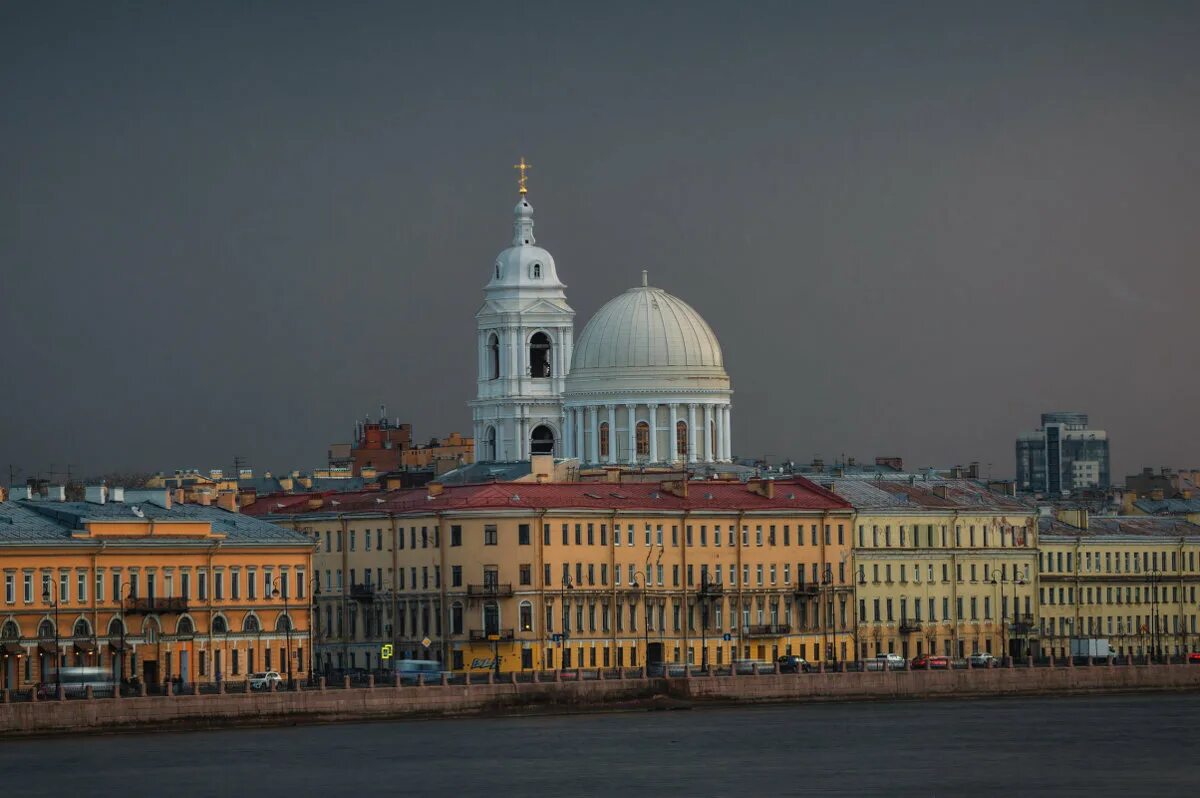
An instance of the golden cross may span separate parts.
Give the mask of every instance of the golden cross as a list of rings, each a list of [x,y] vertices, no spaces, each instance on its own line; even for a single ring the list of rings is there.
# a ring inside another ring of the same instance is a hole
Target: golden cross
[[[527,192],[527,181],[526,170],[532,167],[530,164],[526,163],[522,155],[519,164],[512,166],[519,171],[519,177],[518,181],[519,187],[519,193],[524,196]]]

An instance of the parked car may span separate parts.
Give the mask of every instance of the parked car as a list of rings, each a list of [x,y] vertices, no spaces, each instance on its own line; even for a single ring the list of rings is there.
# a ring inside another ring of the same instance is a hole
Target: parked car
[[[975,652],[968,657],[971,667],[992,667],[997,661],[995,657],[989,652]]]
[[[911,665],[912,669],[922,669],[926,670],[941,669],[950,669],[950,662],[948,657],[940,655],[923,654],[913,658]]]
[[[272,686],[277,687],[282,681],[280,674],[274,671],[251,673],[248,678],[249,683],[251,690],[266,690],[271,688]]]
[[[1187,654],[1187,663],[1192,664],[1200,664],[1200,652],[1191,652]]]
[[[780,673],[805,673],[810,672],[813,668],[804,658],[792,655],[785,655],[778,658],[778,664]]]

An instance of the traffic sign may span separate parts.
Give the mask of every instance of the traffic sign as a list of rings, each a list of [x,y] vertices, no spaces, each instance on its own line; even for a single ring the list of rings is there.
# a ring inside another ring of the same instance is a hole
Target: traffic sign
[[[428,648],[431,646],[432,641],[427,637],[422,639],[421,643],[423,647]]]
[[[724,633],[723,636],[723,641],[728,642],[732,640],[732,635],[729,633]]]
[[[394,648],[392,644],[385,644],[381,646],[381,659],[387,660],[392,658],[394,653]]]

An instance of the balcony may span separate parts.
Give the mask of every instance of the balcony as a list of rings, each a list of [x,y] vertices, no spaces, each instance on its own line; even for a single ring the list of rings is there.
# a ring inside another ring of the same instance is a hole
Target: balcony
[[[922,628],[922,622],[918,620],[902,620],[899,627],[900,634],[911,634],[921,632]]]
[[[126,614],[177,613],[186,613],[188,609],[188,599],[180,597],[167,598],[149,597],[144,598],[132,597],[127,600],[124,610]]]
[[[720,596],[724,594],[724,584],[708,582],[699,586],[695,591],[695,595],[702,598]]]
[[[752,638],[757,637],[778,637],[791,633],[790,625],[784,624],[756,624],[747,627],[747,636]]]
[[[1010,635],[1038,635],[1039,629],[1032,615],[1018,615],[1008,626]]]
[[[798,597],[812,597],[817,595],[820,591],[820,585],[816,583],[799,583],[794,590],[794,594]]]
[[[373,601],[375,596],[376,588],[374,584],[370,583],[364,583],[360,584],[350,584],[350,599],[361,601]]]
[[[513,629],[503,629],[481,630],[473,629],[469,631],[469,640],[472,642],[513,642],[515,634]]]
[[[513,587],[511,583],[502,584],[489,582],[482,584],[474,584],[468,585],[468,596],[474,598],[504,598],[513,596]]]

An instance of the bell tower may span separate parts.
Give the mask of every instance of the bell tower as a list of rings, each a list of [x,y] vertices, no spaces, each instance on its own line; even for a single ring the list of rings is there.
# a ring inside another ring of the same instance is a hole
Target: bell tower
[[[548,251],[536,245],[532,207],[528,200],[526,171],[531,167],[522,159],[514,168],[519,169],[519,197],[515,207],[512,245],[498,254],[491,268],[490,278],[484,289],[484,303],[476,314],[478,370],[476,399],[471,402],[477,462],[527,461],[533,453],[564,457],[566,434],[561,400],[571,360],[574,311],[566,302],[565,286],[558,277],[554,260]]]

